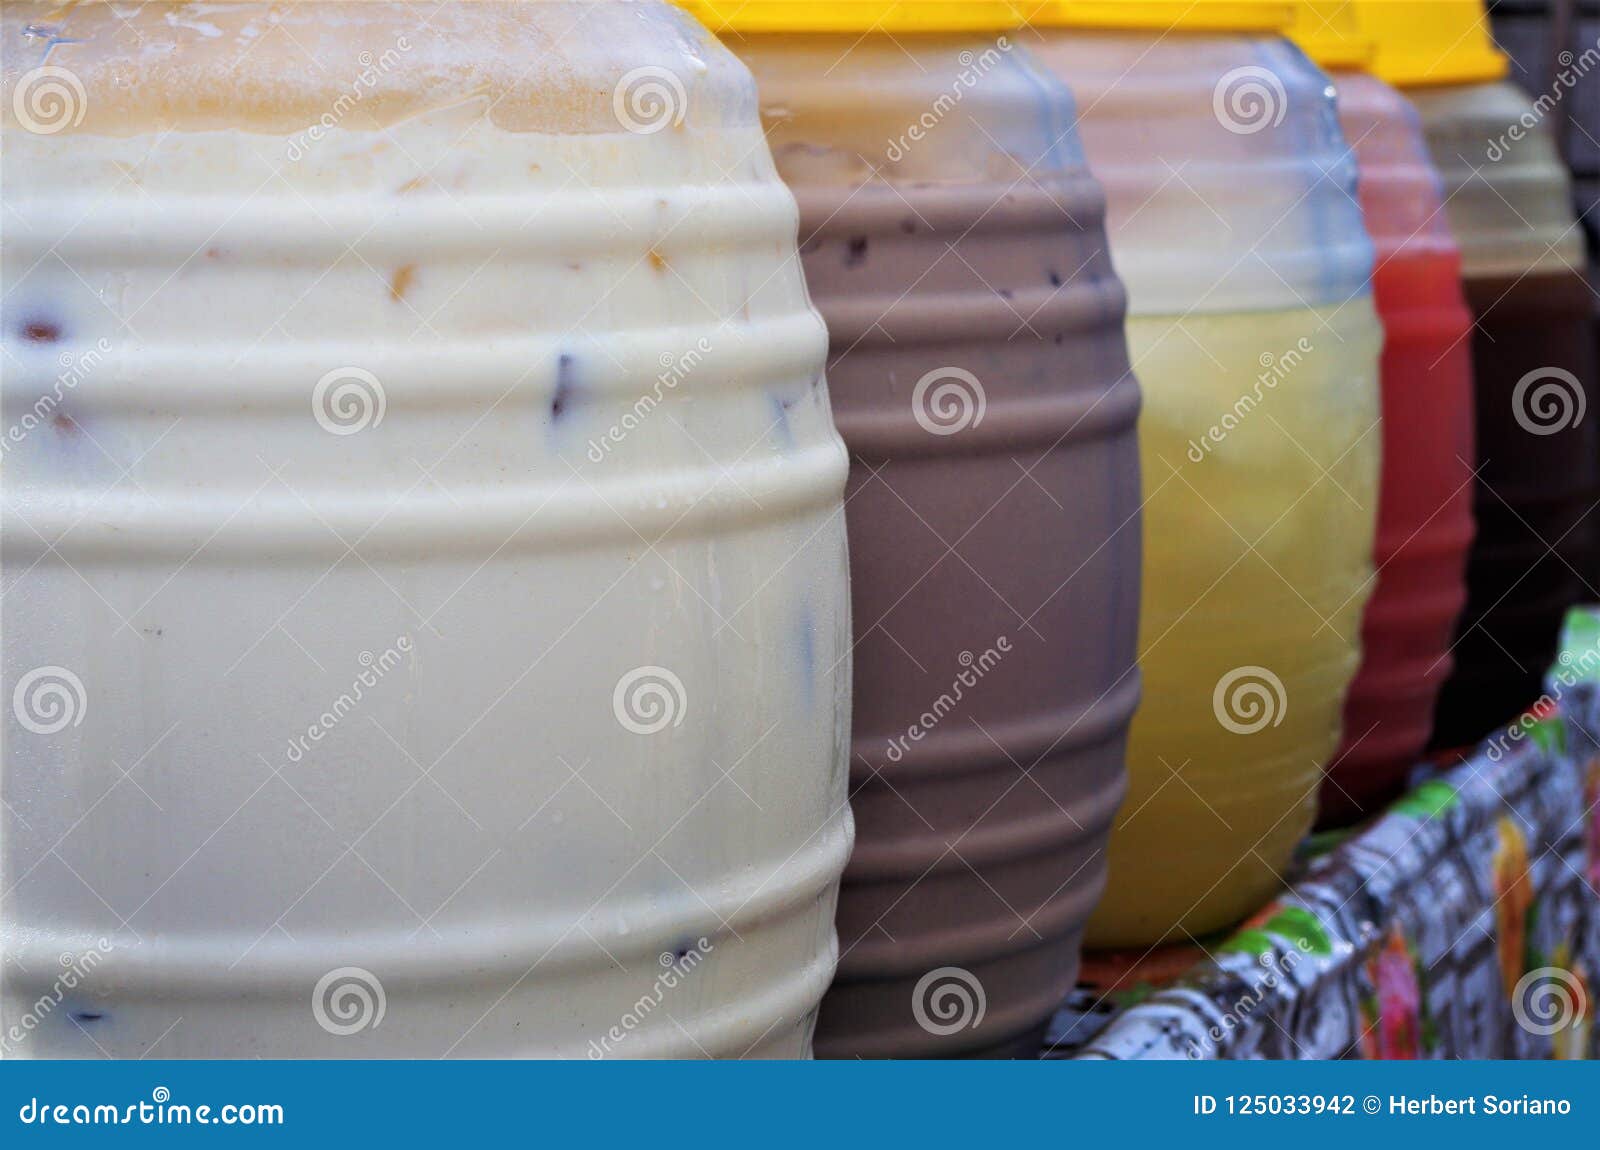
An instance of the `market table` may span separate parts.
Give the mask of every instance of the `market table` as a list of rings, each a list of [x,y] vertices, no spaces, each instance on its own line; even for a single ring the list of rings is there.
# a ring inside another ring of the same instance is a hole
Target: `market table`
[[[1420,781],[1384,815],[1335,843],[1310,843],[1289,889],[1223,942],[1205,945],[1206,958],[1180,979],[1158,989],[1143,986],[1109,995],[1082,988],[1053,1020],[1043,1056],[1113,1059],[1366,1058],[1579,1058],[1600,1056],[1593,989],[1600,964],[1600,669],[1600,617],[1586,612],[1569,622],[1567,643],[1544,696],[1528,714],[1450,765],[1419,771]]]

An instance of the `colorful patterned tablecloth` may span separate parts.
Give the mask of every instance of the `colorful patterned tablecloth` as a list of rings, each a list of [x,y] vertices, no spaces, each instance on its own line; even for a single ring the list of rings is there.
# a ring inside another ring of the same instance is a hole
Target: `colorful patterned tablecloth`
[[[1593,1024],[1600,970],[1600,685],[1600,618],[1586,614],[1569,625],[1568,642],[1545,697],[1521,722],[1482,743],[1471,756],[1423,781],[1385,815],[1304,864],[1289,890],[1224,942],[1209,948],[1209,958],[1172,986],[1103,998],[1084,990],[1055,1017],[1044,1056],[1114,1059],[1236,1058],[1600,1058],[1600,1029]]]

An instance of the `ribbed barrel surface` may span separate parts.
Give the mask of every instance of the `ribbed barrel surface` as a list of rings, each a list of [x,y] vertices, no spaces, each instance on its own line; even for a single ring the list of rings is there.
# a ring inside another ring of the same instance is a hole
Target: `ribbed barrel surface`
[[[663,4],[243,5],[5,8],[6,422],[4,513],[6,735],[4,870],[5,1022],[21,1022],[57,973],[57,954],[110,948],[20,1049],[31,1056],[803,1056],[834,962],[833,900],[852,839],[845,795],[850,662],[842,492],[847,468],[823,384],[825,330],[807,302],[795,255],[795,205],[770,165],[748,72],[690,19]],[[85,114],[53,127],[23,89],[52,80]]]
[[[1077,150],[1071,96],[1005,37],[896,36],[746,36],[735,45],[756,74],[777,167],[799,197],[806,281],[829,326],[835,415],[853,460],[847,496],[856,664],[851,796],[859,834],[840,900],[840,973],[821,1010],[818,1055],[933,1055],[1027,1047],[1074,980],[1082,926],[1103,884],[1105,835],[1123,791],[1123,740],[1140,688],[1133,657],[1140,541],[1134,424],[1140,402],[1122,337],[1124,297],[1105,252],[1102,197]]]

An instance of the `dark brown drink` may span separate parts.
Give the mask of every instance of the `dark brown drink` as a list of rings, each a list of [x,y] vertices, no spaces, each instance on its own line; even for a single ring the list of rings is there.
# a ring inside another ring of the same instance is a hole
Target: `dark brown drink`
[[[1140,553],[1137,386],[1129,370],[1122,325],[1125,296],[1106,255],[1102,196],[1076,149],[1070,94],[1003,38],[899,36],[749,37],[731,42],[756,73],[775,160],[800,202],[802,256],[810,291],[830,330],[829,382],[836,422],[853,456],[847,499],[855,647],[852,801],[858,836],[839,905],[840,970],[823,1006],[814,1044],[819,1057],[1032,1054],[1045,1021],[1075,981],[1082,927],[1104,884],[1106,837],[1124,789],[1124,737],[1140,691],[1135,659]]]
[[[1596,496],[1596,417],[1589,388],[1594,377],[1593,297],[1581,272],[1467,278],[1465,286],[1476,324],[1473,335],[1478,453],[1474,506],[1478,532],[1468,562],[1468,598],[1454,644],[1456,669],[1442,691],[1436,715],[1435,747],[1467,745],[1512,719],[1541,694],[1544,675],[1554,660],[1562,618],[1573,603],[1600,597],[1582,576],[1593,545],[1590,512]]]

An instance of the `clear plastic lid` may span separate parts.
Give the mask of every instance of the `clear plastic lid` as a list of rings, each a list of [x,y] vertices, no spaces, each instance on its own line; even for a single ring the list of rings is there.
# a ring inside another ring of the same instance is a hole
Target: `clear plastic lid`
[[[1380,263],[1399,253],[1454,255],[1458,249],[1445,212],[1440,210],[1444,196],[1438,172],[1429,154],[1416,108],[1397,89],[1364,72],[1345,72],[1336,77],[1340,117],[1359,159],[1360,195],[1366,224]]]
[[[1443,180],[1450,223],[1462,250],[1464,273],[1470,276],[1514,275],[1582,267],[1584,241],[1571,207],[1569,176],[1558,155],[1550,123],[1537,115],[1528,96],[1507,80],[1496,83],[1419,88],[1408,93],[1418,108],[1434,162]]]
[[[1356,199],[1356,165],[1340,130],[1329,80],[1282,38],[1234,35],[1155,37],[1145,33],[1061,31],[1049,33],[1036,51],[1073,88],[1080,110],[1079,129],[1093,172],[1106,188],[1113,260],[1130,293],[1130,313],[1151,314],[1290,308],[1341,302],[1365,290],[1373,259]]]
[[[0,62],[7,97],[0,112],[7,128],[45,121],[51,131],[124,135],[157,127],[183,130],[228,129],[283,133],[330,121],[348,129],[376,129],[446,108],[480,106],[495,128],[568,134],[609,133],[624,129],[617,107],[636,117],[651,113],[642,103],[666,101],[676,128],[749,122],[749,79],[692,19],[667,4],[497,0],[439,5],[425,18],[405,0],[342,1],[292,4],[4,4],[5,16],[17,27]]]
[[[750,34],[733,46],[759,78],[761,105],[770,145],[792,180],[810,185],[876,182],[968,184],[979,181],[1025,184],[1030,176],[1053,175],[1068,169],[1087,180],[1086,163],[1073,121],[1072,94],[1052,79],[1034,55],[1010,37],[954,34],[898,39],[885,35],[859,37],[795,34]]]

